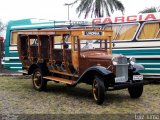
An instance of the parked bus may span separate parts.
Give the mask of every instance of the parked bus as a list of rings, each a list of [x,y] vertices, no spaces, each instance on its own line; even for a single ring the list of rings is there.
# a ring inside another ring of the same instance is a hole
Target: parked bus
[[[18,56],[17,45],[17,31],[20,30],[33,30],[38,29],[36,30],[45,29],[57,28],[57,29],[61,27],[61,28],[64,27],[69,24],[69,25],[72,23],[64,21],[43,20],[45,19],[21,19],[23,20],[19,20],[9,21],[8,23],[6,32],[5,47],[5,56],[3,62],[4,68],[10,70],[21,70],[22,68],[22,64],[21,64]],[[80,23],[83,24],[83,21]],[[75,23],[73,22],[73,24],[77,24]]]
[[[145,67],[145,70],[140,73],[143,74],[145,78],[159,78],[160,74],[160,13],[149,13],[147,14],[142,14],[129,16],[125,16],[109,18],[97,18],[92,21],[95,24],[103,24],[103,28],[106,29],[112,29],[113,31],[113,53],[123,54],[127,56],[128,58],[132,56],[136,58],[137,62],[141,64]]]

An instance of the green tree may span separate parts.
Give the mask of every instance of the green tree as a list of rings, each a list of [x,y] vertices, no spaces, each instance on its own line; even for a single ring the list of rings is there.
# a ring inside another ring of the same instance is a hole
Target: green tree
[[[158,8],[154,7],[150,7],[152,8],[146,8],[143,10],[138,13],[150,13],[159,12]]]
[[[118,0],[75,0],[74,2],[69,4],[64,4],[67,5],[73,5],[77,3],[79,3],[78,7],[76,9],[76,13],[77,11],[79,18],[83,12],[84,14],[84,18],[87,18],[90,13],[91,17],[94,15],[96,17],[104,17],[104,15],[109,16],[115,11],[119,10],[123,13],[125,9],[122,3]]]

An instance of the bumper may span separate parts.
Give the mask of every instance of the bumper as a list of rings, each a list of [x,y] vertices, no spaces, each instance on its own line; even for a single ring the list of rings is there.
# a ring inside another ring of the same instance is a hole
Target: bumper
[[[129,83],[131,82],[121,83],[117,84],[113,86],[114,88],[114,90],[118,90],[127,88],[132,87],[143,85],[148,84],[148,82],[146,81],[138,81],[140,82]]]

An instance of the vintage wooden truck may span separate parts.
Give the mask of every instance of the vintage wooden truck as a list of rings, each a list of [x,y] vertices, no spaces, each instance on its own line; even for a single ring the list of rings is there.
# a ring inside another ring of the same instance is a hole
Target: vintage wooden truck
[[[37,90],[41,91],[45,89],[48,81],[54,81],[58,83],[64,83],[71,87],[71,86],[75,86],[80,83],[86,83],[92,86],[92,91],[94,99],[97,104],[102,104],[105,98],[105,91],[117,90],[127,88],[132,99],[133,98],[138,98],[142,95],[143,89],[143,76],[138,73],[145,68],[143,66],[135,63],[135,60],[132,56],[129,60],[128,58],[122,55],[116,54],[112,54],[112,30],[105,30],[94,28],[81,28],[77,29],[70,28],[72,29],[58,29],[36,30],[27,30],[17,31],[18,38],[17,43],[18,47],[19,57],[22,63],[23,69],[23,73],[28,75],[32,75],[33,86]]]

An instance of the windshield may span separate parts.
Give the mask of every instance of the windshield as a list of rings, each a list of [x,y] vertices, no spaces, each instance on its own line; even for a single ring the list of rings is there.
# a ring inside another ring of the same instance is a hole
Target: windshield
[[[106,44],[105,40],[80,40],[80,47],[82,51],[85,50],[104,50],[105,48],[105,42]]]

